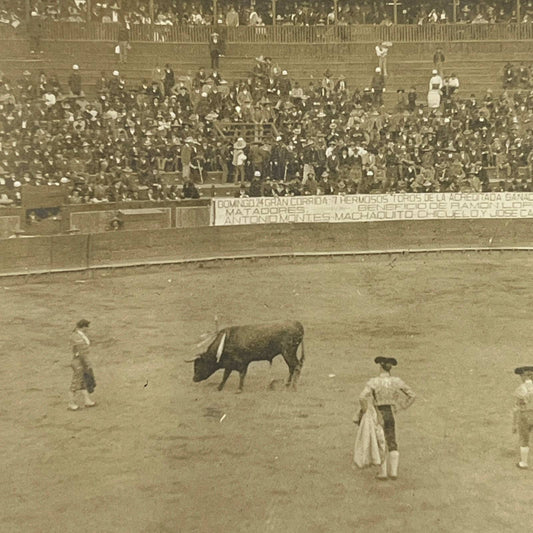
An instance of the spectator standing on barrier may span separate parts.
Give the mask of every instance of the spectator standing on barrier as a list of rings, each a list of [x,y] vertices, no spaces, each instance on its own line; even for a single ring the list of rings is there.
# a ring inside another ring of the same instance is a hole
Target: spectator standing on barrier
[[[528,469],[528,463],[530,433],[533,429],[533,365],[515,368],[515,373],[521,377],[522,383],[515,391],[514,395],[515,401],[515,405],[513,415],[513,433],[518,432],[519,436],[520,456],[520,460],[517,464],[518,468],[523,469]]]
[[[392,367],[398,365],[395,358],[378,356],[374,362],[380,365],[381,369],[379,376],[369,380],[359,397],[362,415],[372,403],[377,409],[379,423],[383,426],[387,448],[387,452],[381,464],[377,479],[382,480],[396,480],[398,475],[399,453],[396,438],[395,419],[394,414],[398,408],[407,409],[415,401],[415,393],[400,378],[391,376]]]
[[[191,165],[192,160],[196,153],[194,146],[193,146],[196,142],[193,138],[189,136],[185,140],[180,152],[182,169],[182,176],[185,183],[190,179]]]
[[[219,59],[222,55],[223,50],[221,41],[220,36],[217,32],[213,32],[209,38],[209,49],[211,60],[211,69],[218,71],[219,67]]]
[[[68,84],[71,94],[75,96],[83,96],[82,85],[82,81],[81,76],[79,70],[79,66],[75,63],[72,68],[72,71],[70,75],[68,80]]]
[[[443,81],[441,76],[435,68],[432,72],[432,76],[429,82],[429,87],[427,99],[429,108],[435,109],[440,107],[441,99],[441,90],[443,85]]]
[[[385,90],[385,83],[384,76],[382,72],[380,67],[376,67],[375,72],[373,76],[371,84],[373,96],[373,102],[375,106],[379,107],[383,105],[383,93]]]
[[[175,75],[173,70],[170,65],[170,64],[166,63],[164,70],[164,76],[163,80],[164,92],[165,97],[170,97],[172,94],[172,89],[175,85]]]
[[[387,67],[387,57],[389,49],[393,44],[390,42],[383,42],[379,44],[375,47],[376,55],[378,59],[378,66],[381,70],[381,72],[385,78],[388,74]]]
[[[91,407],[97,404],[90,398],[90,393],[94,390],[95,382],[91,363],[89,359],[89,353],[90,341],[87,334],[90,322],[84,319],[82,319],[77,322],[76,326],[71,335],[70,341],[73,357],[71,364],[73,375],[70,388],[70,400],[68,406],[69,410],[79,410],[75,395],[80,391],[82,392],[85,407]]]
[[[408,104],[408,109],[411,113],[412,112],[416,109],[417,100],[418,96],[416,89],[414,86],[409,89],[407,96]]]
[[[243,150],[246,148],[246,143],[244,139],[240,136],[234,144],[233,149],[233,158],[232,163],[235,170],[235,178],[233,182],[243,184],[245,180],[245,165],[247,158]]]
[[[43,51],[41,47],[42,25],[42,17],[36,9],[31,12],[30,18],[28,22],[28,33],[30,49],[30,53],[34,54],[38,53],[43,54]]]
[[[130,47],[129,40],[130,40],[129,31],[129,25],[125,19],[120,23],[118,35],[119,59],[119,63],[126,63],[128,58],[128,51]]]
[[[441,47],[438,47],[435,52],[433,56],[433,59],[434,69],[436,69],[441,77],[443,74],[443,66],[445,61],[445,57]]]
[[[458,90],[460,86],[460,83],[458,78],[455,73],[452,73],[448,80],[448,84],[450,95],[454,95]]]
[[[513,88],[515,85],[515,73],[514,68],[512,64],[508,62],[504,67],[503,78],[503,87],[506,88]]]

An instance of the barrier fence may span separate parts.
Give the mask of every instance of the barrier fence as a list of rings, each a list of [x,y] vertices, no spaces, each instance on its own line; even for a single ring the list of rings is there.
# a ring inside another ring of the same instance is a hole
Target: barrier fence
[[[489,41],[520,41],[533,39],[533,24],[525,23],[510,23],[506,24],[440,24],[383,26],[379,25],[284,26],[262,26],[258,27],[244,26],[234,27],[218,26],[217,30],[227,43],[317,43],[372,42],[387,41],[409,43],[434,42]],[[118,25],[113,23],[56,21],[44,20],[42,27],[42,37],[49,40],[84,41],[118,41]],[[130,31],[130,42],[208,43],[209,35],[215,30],[213,26],[203,26],[140,24],[132,24]],[[25,34],[23,29],[15,29],[8,25],[0,25],[0,39],[14,38]]]
[[[326,224],[295,224],[215,227],[112,232],[80,235],[62,235],[0,240],[0,277],[27,274],[39,274],[55,272],[80,272],[122,267],[171,264],[245,258],[357,255],[361,254],[479,250],[487,251],[510,250],[532,251],[531,220],[437,220]]]

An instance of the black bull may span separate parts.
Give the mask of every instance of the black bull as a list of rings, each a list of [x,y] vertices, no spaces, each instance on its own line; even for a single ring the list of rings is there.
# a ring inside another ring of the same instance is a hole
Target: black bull
[[[295,387],[305,358],[303,343],[304,330],[301,322],[293,321],[279,324],[236,326],[222,329],[204,353],[194,358],[194,374],[193,381],[198,382],[206,379],[219,369],[224,369],[224,374],[218,390],[222,390],[232,371],[236,370],[240,373],[239,390],[241,392],[249,364],[253,361],[272,361],[277,355],[281,354],[289,367],[289,375],[286,385]],[[302,351],[301,360],[297,356],[297,349],[301,343]]]

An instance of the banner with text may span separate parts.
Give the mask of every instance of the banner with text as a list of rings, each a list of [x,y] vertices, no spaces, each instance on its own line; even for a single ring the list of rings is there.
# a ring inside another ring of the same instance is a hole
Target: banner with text
[[[326,196],[310,196],[213,199],[213,224],[217,226],[232,225],[290,223],[325,223],[407,220],[518,218],[533,218],[533,192],[492,192],[487,193],[409,193],[366,195]]]

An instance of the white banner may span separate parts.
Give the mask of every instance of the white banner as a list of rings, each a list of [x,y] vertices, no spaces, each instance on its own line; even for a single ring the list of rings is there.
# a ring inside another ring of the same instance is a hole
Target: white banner
[[[290,223],[333,223],[401,220],[472,219],[533,218],[533,192],[493,192],[487,193],[410,193],[367,195],[323,196],[266,197],[260,198],[213,198],[213,225],[232,225]]]

